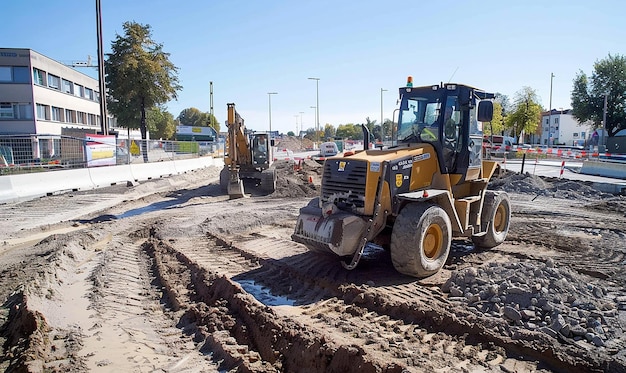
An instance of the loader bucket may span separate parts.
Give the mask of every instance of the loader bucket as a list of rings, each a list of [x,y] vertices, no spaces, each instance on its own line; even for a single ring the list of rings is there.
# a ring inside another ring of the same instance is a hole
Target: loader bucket
[[[355,215],[343,212],[336,212],[328,215],[324,215],[321,208],[309,204],[301,209],[292,239],[297,242],[303,243],[309,250],[321,252],[332,253],[341,256],[353,255],[357,250],[366,226],[366,221],[360,217]]]

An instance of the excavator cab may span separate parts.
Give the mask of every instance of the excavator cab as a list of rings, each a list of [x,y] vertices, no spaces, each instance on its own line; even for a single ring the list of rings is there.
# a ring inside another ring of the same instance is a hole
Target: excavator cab
[[[272,159],[270,142],[268,134],[262,133],[252,135],[251,148],[253,164],[260,166],[269,166],[271,158]]]

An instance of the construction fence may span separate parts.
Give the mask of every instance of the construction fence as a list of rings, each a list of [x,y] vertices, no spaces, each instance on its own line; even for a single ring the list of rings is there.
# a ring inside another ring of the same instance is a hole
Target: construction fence
[[[92,135],[87,135],[83,138],[59,135],[38,135],[0,135],[0,175],[48,171],[63,169],[105,166],[166,161],[199,157],[207,155],[220,156],[223,152],[223,146],[216,142],[178,141],[147,140],[119,138],[114,136]]]

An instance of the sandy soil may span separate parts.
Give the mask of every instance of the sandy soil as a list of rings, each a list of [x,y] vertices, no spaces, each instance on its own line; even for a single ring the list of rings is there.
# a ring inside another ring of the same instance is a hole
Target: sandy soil
[[[355,271],[345,271],[334,257],[312,253],[290,240],[299,209],[318,193],[322,166],[307,160],[297,167],[287,161],[276,164],[280,174],[276,192],[266,197],[250,187],[250,198],[231,200],[220,191],[217,169],[210,168],[130,187],[122,185],[96,191],[58,195],[18,204],[0,206],[0,300],[0,341],[3,347],[0,370],[33,372],[66,371],[269,372],[547,372],[626,371],[626,273],[626,198],[602,194],[582,183],[512,174],[502,175],[491,187],[510,192],[513,208],[512,224],[507,241],[493,250],[481,251],[466,242],[455,242],[443,271],[422,281],[395,272],[388,251],[369,250]]]

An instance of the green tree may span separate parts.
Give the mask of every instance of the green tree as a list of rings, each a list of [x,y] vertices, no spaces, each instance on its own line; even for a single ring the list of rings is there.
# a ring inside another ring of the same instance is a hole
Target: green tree
[[[182,110],[177,118],[181,125],[192,126],[200,126],[198,127],[207,126],[212,127],[219,133],[220,129],[220,125],[214,116],[207,112],[201,112],[198,108],[193,107]]]
[[[324,135],[323,135],[325,139],[331,139],[335,137],[336,133],[335,127],[331,124],[329,124],[327,123],[324,128]]]
[[[539,103],[539,99],[535,91],[529,87],[524,87],[519,91],[516,94],[511,112],[506,116],[505,123],[505,127],[510,130],[514,137],[518,138],[522,131],[526,133],[534,133],[541,122],[541,117],[542,107]]]
[[[295,135],[296,134],[292,131],[288,131],[287,136],[294,137]]]
[[[146,125],[150,134],[150,138],[172,140],[174,137],[176,130],[176,122],[172,114],[166,111],[165,107],[157,106],[152,109],[147,111]]]
[[[626,128],[626,57],[619,55],[613,56],[609,54],[607,58],[596,62],[594,66],[594,71],[589,79],[585,73],[581,70],[574,79],[573,88],[571,95],[573,116],[580,122],[592,121],[592,128],[601,128],[604,114],[604,108],[605,94],[607,103],[606,118],[606,129],[610,137],[620,130]]]
[[[357,133],[361,131],[356,131],[356,127],[355,125],[350,123],[351,124],[342,124],[338,125],[336,132],[336,137],[339,137],[343,139],[357,139]],[[362,134],[361,137],[362,139]]]
[[[501,134],[504,130],[505,126],[505,117],[503,114],[502,104],[496,100],[494,100],[493,107],[493,117],[491,122],[483,124],[483,135],[497,135]]]
[[[107,98],[109,110],[116,116],[119,123],[129,128],[139,128],[143,139],[147,139],[146,110],[177,98],[176,92],[182,88],[178,83],[177,69],[169,59],[169,53],[163,52],[163,45],[152,40],[150,26],[132,22],[125,22],[123,26],[124,36],[117,35],[111,46],[112,53],[108,54],[105,63],[106,81],[109,94]],[[144,161],[148,161],[146,142],[142,140],[142,150]]]

